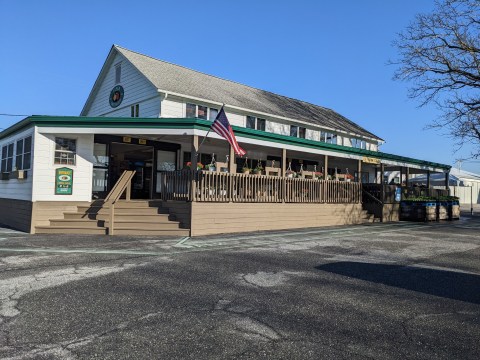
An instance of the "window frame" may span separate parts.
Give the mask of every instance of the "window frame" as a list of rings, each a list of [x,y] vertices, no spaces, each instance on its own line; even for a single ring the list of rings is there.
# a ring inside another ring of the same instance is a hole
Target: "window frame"
[[[121,67],[122,63],[120,62],[115,65],[115,85],[120,84],[121,82],[121,75],[122,69]]]
[[[15,145],[15,166],[16,170],[27,170],[31,169],[31,158],[32,153],[33,139],[32,135],[30,135],[23,138],[19,139],[16,140]],[[28,139],[30,139],[30,147],[29,151],[26,151],[25,147],[27,138]],[[25,166],[25,160],[28,155],[28,167]],[[22,142],[21,150],[19,153],[19,142]],[[19,167],[19,160],[18,162],[19,157],[21,160],[21,164]]]
[[[14,154],[15,152],[15,141],[13,141],[2,145],[0,163],[0,171],[3,173],[8,173],[13,171],[13,160],[15,156]],[[10,152],[10,148],[11,150],[11,155]]]
[[[67,165],[76,166],[77,144],[77,139],[75,138],[55,137],[54,144],[55,142],[54,157],[54,165]],[[69,141],[73,141],[73,142],[75,149],[73,150],[67,150],[57,149],[58,143],[57,144],[57,139],[67,140]],[[62,156],[57,156],[57,153],[62,154],[66,154],[66,162],[58,161],[57,162],[57,158],[60,160]],[[67,156],[69,155],[74,155],[71,157]]]
[[[294,137],[298,137],[299,126],[297,125],[290,125],[290,136]]]

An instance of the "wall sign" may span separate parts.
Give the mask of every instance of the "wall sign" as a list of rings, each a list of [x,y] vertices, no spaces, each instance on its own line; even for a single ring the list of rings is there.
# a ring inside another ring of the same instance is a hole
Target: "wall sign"
[[[72,195],[73,179],[73,169],[68,168],[64,167],[65,168],[57,168],[55,175],[55,195]]]
[[[111,91],[109,99],[109,103],[112,108],[115,108],[119,106],[123,100],[124,94],[124,90],[122,86],[118,85],[111,90]]]
[[[375,158],[371,157],[366,157],[364,156],[362,160],[364,163],[375,164],[379,164],[381,163],[380,159]]]

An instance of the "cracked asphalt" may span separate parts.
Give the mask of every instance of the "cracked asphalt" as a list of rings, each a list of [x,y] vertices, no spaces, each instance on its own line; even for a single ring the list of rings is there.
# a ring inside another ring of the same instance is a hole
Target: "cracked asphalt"
[[[31,235],[0,228],[0,359],[371,359],[480,359],[480,215],[476,215],[455,222],[376,224],[330,228],[256,233],[196,238],[180,238]]]

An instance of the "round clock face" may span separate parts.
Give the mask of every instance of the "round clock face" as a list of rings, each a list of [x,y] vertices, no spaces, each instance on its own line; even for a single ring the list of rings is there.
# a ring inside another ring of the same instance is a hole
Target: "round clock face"
[[[117,84],[111,91],[109,99],[109,103],[112,108],[114,108],[118,107],[121,103],[123,99],[124,95],[124,90],[122,86],[118,85]]]

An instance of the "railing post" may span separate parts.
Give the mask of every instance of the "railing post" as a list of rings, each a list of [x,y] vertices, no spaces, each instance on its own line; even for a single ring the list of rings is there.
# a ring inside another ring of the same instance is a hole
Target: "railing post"
[[[114,235],[114,203],[112,202],[110,202],[110,212],[109,223],[109,227],[108,234],[110,235]]]

